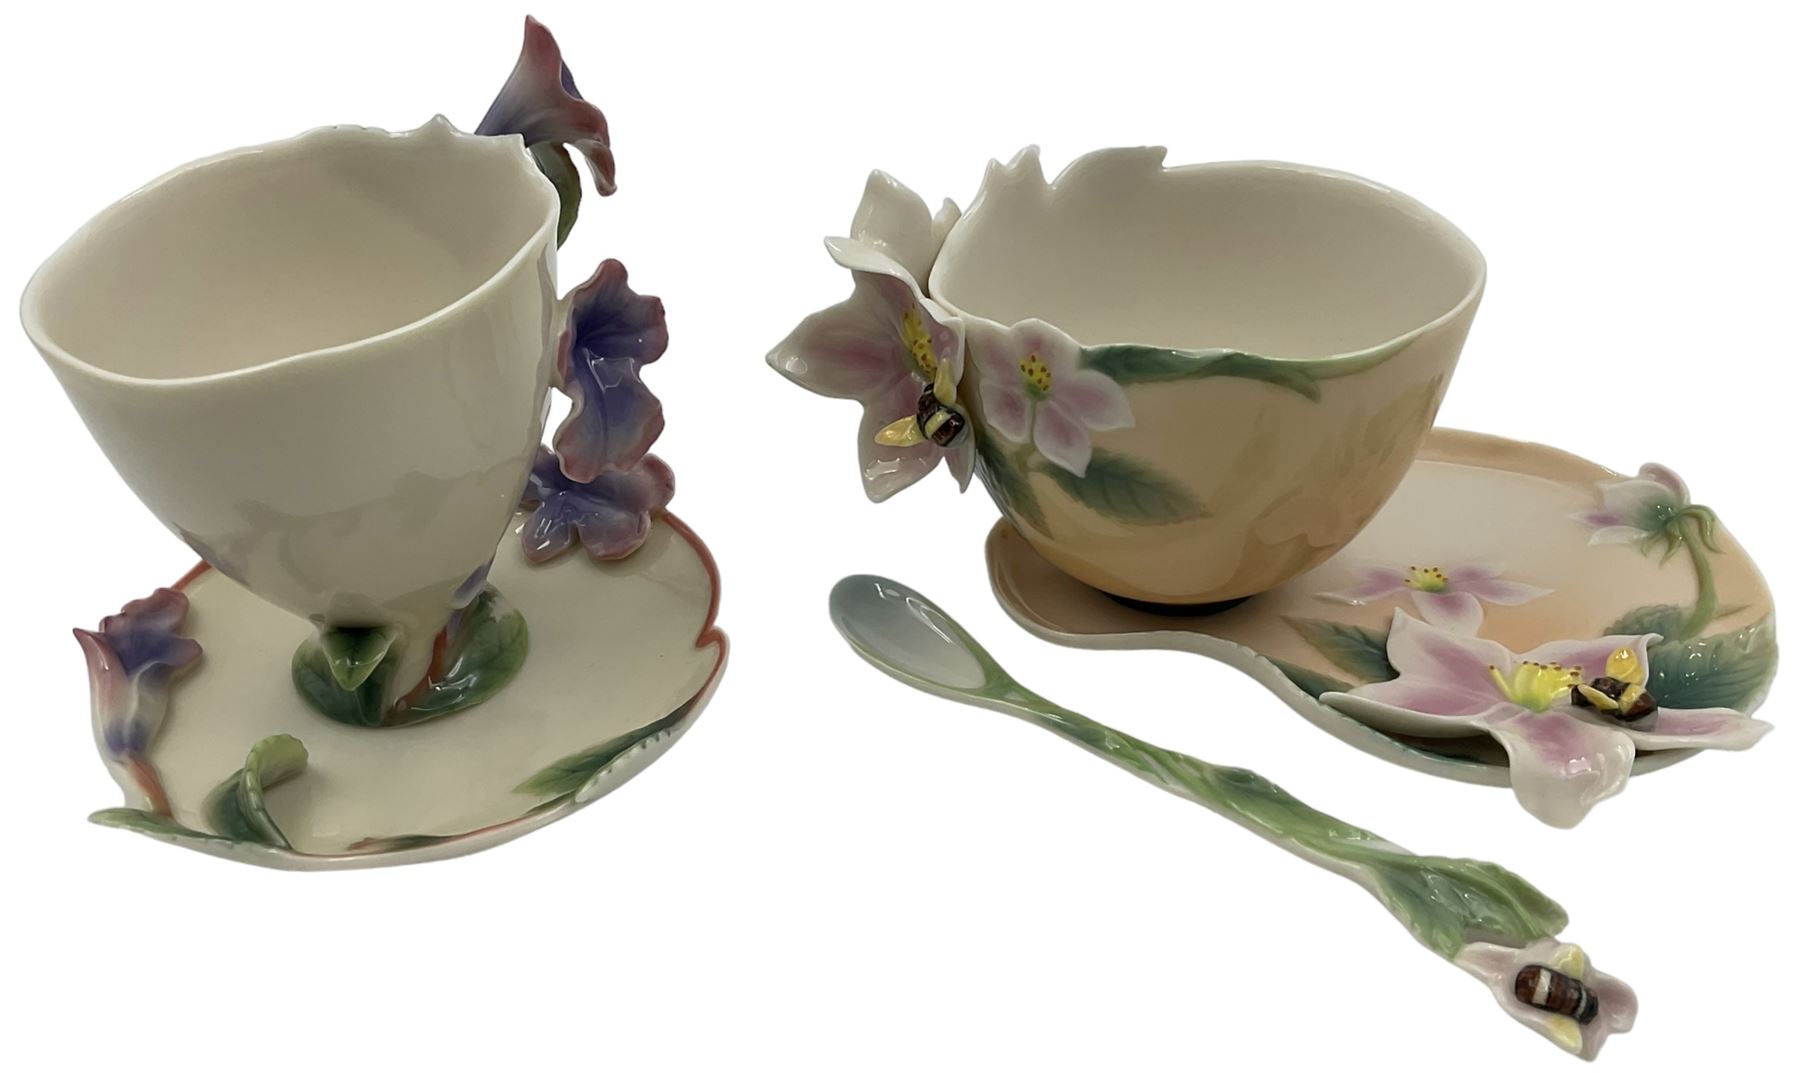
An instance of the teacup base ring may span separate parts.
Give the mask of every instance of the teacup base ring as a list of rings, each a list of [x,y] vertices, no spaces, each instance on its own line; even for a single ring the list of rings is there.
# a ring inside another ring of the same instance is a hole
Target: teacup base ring
[[[491,586],[487,586],[466,607],[459,609],[432,640],[430,665],[418,683],[392,703],[387,701],[395,661],[387,652],[395,631],[378,627],[325,629],[303,642],[295,651],[291,672],[296,691],[311,708],[330,719],[353,726],[383,728],[409,726],[476,706],[502,690],[523,668],[530,643],[525,617]]]
[[[1234,609],[1252,598],[1248,596],[1214,602],[1191,604],[1173,604],[1142,600],[1106,593],[1109,598],[1130,609],[1147,613],[1175,618],[1199,618],[1219,614]]]

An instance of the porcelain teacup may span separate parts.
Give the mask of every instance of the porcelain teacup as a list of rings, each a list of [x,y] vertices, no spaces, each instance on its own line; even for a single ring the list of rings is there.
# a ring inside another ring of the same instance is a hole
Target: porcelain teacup
[[[23,324],[114,467],[151,511],[213,566],[260,596],[323,627],[397,626],[395,688],[417,681],[429,661],[432,640],[481,574],[512,515],[539,443],[564,307],[554,288],[559,196],[516,139],[463,134],[441,117],[409,133],[339,126],[194,162],[156,180],[93,218],[42,266],[22,297]]]
[[[1164,168],[1162,149],[1114,149],[1081,156],[1053,183],[1045,183],[1034,149],[990,169],[970,209],[948,229],[925,292],[966,327],[967,363],[960,394],[976,436],[980,473],[1002,511],[1049,561],[1078,579],[1117,596],[1162,604],[1212,604],[1261,593],[1318,564],[1354,538],[1395,490],[1432,424],[1482,294],[1486,265],[1473,243],[1444,218],[1406,195],[1352,175],[1302,165],[1256,161]]]

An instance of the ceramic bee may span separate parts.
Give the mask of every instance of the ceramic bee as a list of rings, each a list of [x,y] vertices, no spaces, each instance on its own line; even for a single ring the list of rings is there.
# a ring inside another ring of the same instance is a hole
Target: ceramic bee
[[[943,403],[935,389],[929,386],[919,396],[916,421],[920,431],[937,446],[947,448],[955,444],[967,429],[967,418],[959,411]]]
[[[1518,1000],[1540,1010],[1572,1018],[1579,1024],[1586,1025],[1595,1020],[1599,1011],[1599,999],[1578,979],[1543,965],[1533,964],[1521,968],[1514,981],[1514,994]]]
[[[1620,648],[1608,657],[1606,674],[1585,683],[1572,686],[1570,699],[1573,705],[1598,711],[1624,723],[1640,723],[1655,715],[1658,707],[1655,697],[1645,689],[1646,670],[1631,648]]]

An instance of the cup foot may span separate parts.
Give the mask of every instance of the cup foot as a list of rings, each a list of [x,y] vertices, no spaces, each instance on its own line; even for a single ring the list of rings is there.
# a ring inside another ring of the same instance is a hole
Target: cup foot
[[[1174,604],[1142,600],[1106,593],[1108,598],[1128,608],[1153,614],[1171,617],[1204,617],[1228,611],[1241,605],[1254,597],[1246,596],[1217,602]]]
[[[490,585],[434,638],[431,665],[417,685],[390,704],[387,700],[394,659],[385,652],[384,632],[372,629],[338,630],[309,638],[296,649],[292,664],[292,681],[301,698],[314,710],[335,721],[352,726],[378,728],[408,726],[470,708],[495,695],[515,677],[524,664],[529,645],[525,617]],[[356,661],[372,645],[380,645],[372,667]]]

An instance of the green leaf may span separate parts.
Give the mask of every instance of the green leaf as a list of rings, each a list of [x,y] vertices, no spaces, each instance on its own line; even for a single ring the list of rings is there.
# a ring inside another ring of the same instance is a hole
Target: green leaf
[[[1682,709],[1721,707],[1746,712],[1765,690],[1777,666],[1777,652],[1773,624],[1766,620],[1734,632],[1701,638],[1689,642],[1665,641],[1649,647],[1649,675],[1646,687],[1661,706]]]
[[[1388,681],[1398,676],[1387,657],[1387,632],[1358,626],[1322,620],[1291,618],[1285,620],[1309,643],[1334,665],[1366,682]]]
[[[1271,658],[1270,662],[1297,687],[1316,700],[1327,692],[1347,692],[1352,688],[1350,684],[1317,671],[1281,660]]]
[[[1084,474],[1079,476],[1059,466],[1046,463],[1041,469],[1070,496],[1102,516],[1122,522],[1138,524],[1170,524],[1208,516],[1204,506],[1176,481],[1149,464],[1126,455],[1095,449]]]
[[[164,841],[177,842],[186,840],[223,841],[215,836],[186,827],[170,817],[134,808],[116,807],[96,811],[90,815],[89,820],[97,825],[133,831]]]
[[[327,627],[320,631],[318,640],[332,679],[340,690],[356,690],[366,682],[384,658],[399,635],[399,629],[389,626],[376,627]]]
[[[1409,855],[1403,852],[1369,848],[1344,855],[1367,868],[1375,880],[1375,896],[1425,945],[1450,960],[1470,941],[1489,941],[1517,947],[1559,933],[1569,921],[1562,907],[1518,875],[1494,863],[1479,860]]]
[[[1321,397],[1320,388],[1304,363],[1278,360],[1231,350],[1186,351],[1138,345],[1125,344],[1089,348],[1084,353],[1083,365],[1108,376],[1121,385],[1162,381],[1225,377],[1259,380],[1294,392],[1314,401]]]
[[[1013,464],[1001,447],[988,436],[976,435],[976,444],[979,469],[987,486],[1004,511],[1025,522],[1047,536],[1049,529],[1040,502],[1025,473]]]
[[[341,688],[320,638],[315,636],[302,643],[296,651],[291,664],[291,679],[302,699],[320,713],[338,722],[356,726],[375,727],[383,724],[385,688],[393,667],[384,661],[377,663],[360,685],[353,689]]]
[[[575,794],[614,763],[634,749],[679,726],[693,710],[694,700],[689,700],[662,718],[609,740],[595,747],[562,758],[520,783],[513,792],[524,794],[561,797]]]
[[[579,173],[569,153],[562,143],[547,142],[532,146],[529,150],[537,165],[555,187],[560,201],[557,241],[559,247],[565,242],[577,219],[582,196],[582,190]]]
[[[1627,612],[1601,632],[1603,636],[1657,634],[1666,638],[1678,637],[1688,614],[1686,610],[1674,605],[1663,604],[1644,606]]]
[[[489,588],[466,610],[457,634],[455,651],[444,670],[416,700],[390,721],[395,725],[404,725],[467,708],[493,696],[520,671],[528,654],[529,638],[525,618]]]
[[[250,749],[243,767],[222,783],[209,795],[203,807],[207,822],[220,836],[234,841],[259,843],[280,848],[292,847],[268,812],[264,795],[267,790],[300,774],[307,766],[308,754],[302,743],[291,735],[279,734],[262,739]]]

